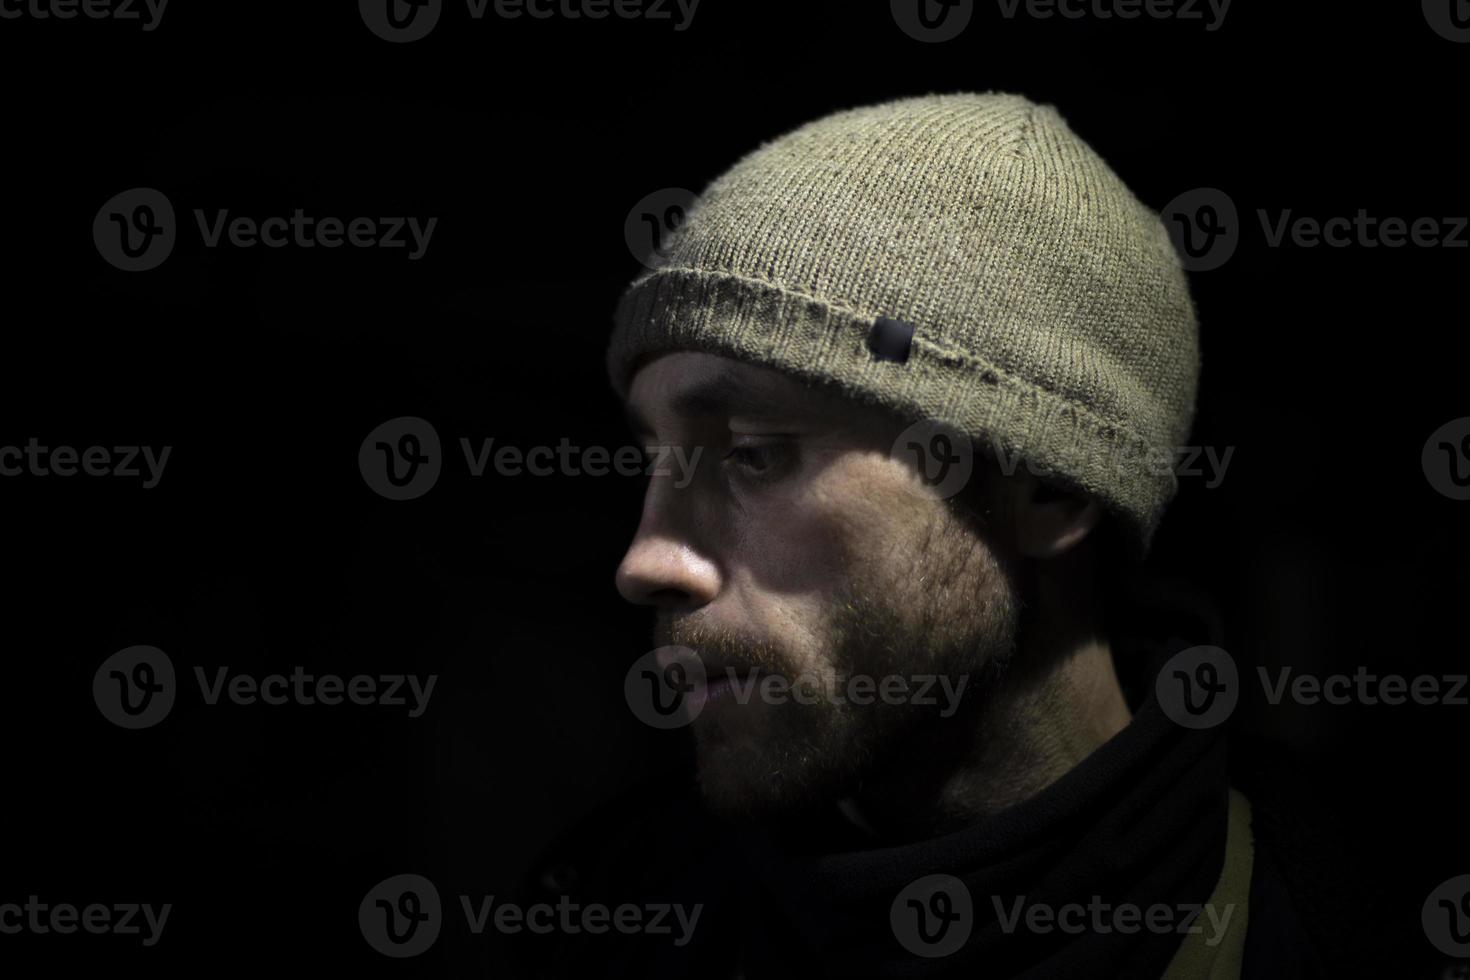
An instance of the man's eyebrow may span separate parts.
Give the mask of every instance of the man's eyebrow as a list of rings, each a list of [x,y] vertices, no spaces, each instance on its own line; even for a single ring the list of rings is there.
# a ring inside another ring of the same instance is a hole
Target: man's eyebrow
[[[773,386],[744,382],[729,374],[721,374],[690,386],[677,394],[671,402],[671,409],[678,415],[695,418],[715,416],[766,415],[783,408],[783,401]]]
[[[729,374],[722,374],[691,385],[677,393],[670,402],[670,408],[673,413],[687,419],[695,419],[726,416],[745,416],[754,417],[769,416],[785,411],[789,406],[775,386],[742,381]],[[651,434],[653,429],[635,406],[629,405],[625,407],[625,416],[630,429],[637,435]]]

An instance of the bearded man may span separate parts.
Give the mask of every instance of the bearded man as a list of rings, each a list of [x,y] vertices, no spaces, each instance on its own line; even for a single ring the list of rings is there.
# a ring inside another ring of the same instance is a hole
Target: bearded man
[[[697,802],[665,787],[637,816],[601,821],[599,846],[567,845],[538,887],[581,902],[682,901],[703,911],[686,943],[627,933],[538,946],[549,974],[708,977],[1217,977],[1310,975],[1315,963],[1271,857],[1254,846],[1250,803],[1231,786],[1220,727],[1189,722],[1207,675],[1178,670],[1179,704],[1160,704],[1171,677],[1126,696],[1106,623],[1108,583],[1145,557],[1178,479],[1149,461],[1170,457],[1191,433],[1201,360],[1195,306],[1168,231],[1052,107],[996,93],[932,95],[838,112],[757,148],[706,188],[656,265],[632,284],[619,305],[607,365],[634,427],[650,446],[698,447],[701,462],[686,486],[655,475],[615,582],[623,597],[655,610],[655,649],[645,673],[666,679],[693,737]]]

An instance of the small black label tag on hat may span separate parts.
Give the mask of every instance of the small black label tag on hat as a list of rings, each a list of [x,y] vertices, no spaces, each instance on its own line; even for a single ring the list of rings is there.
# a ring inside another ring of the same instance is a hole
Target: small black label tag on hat
[[[868,334],[867,343],[876,359],[903,363],[908,359],[916,326],[904,321],[878,316]]]

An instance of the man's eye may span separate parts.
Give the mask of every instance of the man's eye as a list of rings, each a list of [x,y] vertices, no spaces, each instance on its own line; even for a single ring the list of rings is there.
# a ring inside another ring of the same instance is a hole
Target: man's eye
[[[765,471],[771,464],[770,455],[766,447],[758,446],[736,446],[727,454],[726,459],[734,464],[755,472]]]
[[[725,463],[736,475],[752,480],[770,480],[779,477],[790,465],[791,446],[783,441],[769,441],[757,443],[748,442],[732,445],[724,458]]]

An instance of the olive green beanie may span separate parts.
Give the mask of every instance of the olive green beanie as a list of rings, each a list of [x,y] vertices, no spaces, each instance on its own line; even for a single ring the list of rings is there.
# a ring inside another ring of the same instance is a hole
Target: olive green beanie
[[[1009,93],[928,95],[843,111],[812,122],[750,153],[701,193],[654,269],[638,277],[619,301],[607,362],[614,387],[624,398],[639,356],[670,350],[702,350],[772,367],[890,408],[908,419],[941,422],[1050,481],[1093,495],[1117,519],[1136,558],[1147,553],[1162,513],[1175,492],[1174,453],[1191,431],[1199,369],[1198,329],[1185,275],[1164,225],[1072,131],[1054,108]]]

